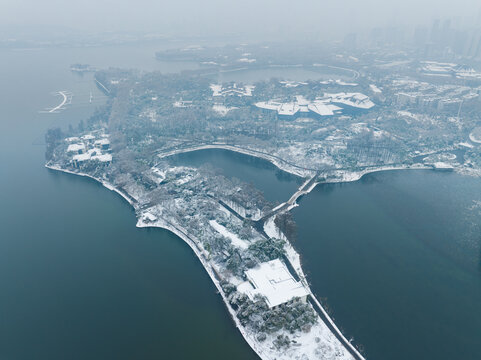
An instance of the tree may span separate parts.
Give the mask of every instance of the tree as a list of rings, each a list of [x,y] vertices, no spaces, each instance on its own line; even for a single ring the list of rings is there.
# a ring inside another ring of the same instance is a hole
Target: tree
[[[285,212],[276,216],[275,220],[274,221],[277,226],[288,239],[292,241],[296,239],[297,233],[297,226],[290,212]]]
[[[51,160],[53,158],[53,154],[55,149],[63,138],[64,136],[60,128],[55,128],[53,129],[48,129],[46,134],[45,137],[46,145],[46,149],[45,156],[47,161]]]
[[[285,242],[279,239],[264,239],[256,242],[252,244],[250,244],[248,249],[250,253],[262,262],[265,262],[283,257],[285,254],[284,246]]]

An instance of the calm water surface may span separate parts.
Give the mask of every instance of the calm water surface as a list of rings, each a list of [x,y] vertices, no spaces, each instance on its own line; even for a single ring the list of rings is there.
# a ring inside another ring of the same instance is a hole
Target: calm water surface
[[[206,149],[193,152],[179,154],[169,157],[169,162],[174,165],[180,165],[196,167],[201,167],[210,164],[218,173],[231,178],[236,178],[244,182],[251,183],[264,194],[265,198],[273,203],[279,203],[287,200],[297,189],[302,183],[302,179],[293,175],[281,171],[272,164],[263,159],[255,158],[247,155],[220,149]]]
[[[481,359],[481,179],[430,171],[406,171],[372,174],[355,183],[319,186],[308,196],[301,200],[301,206],[293,210],[299,228],[296,248],[300,251],[304,266],[315,293],[324,298],[339,326],[359,344],[363,345],[368,359],[473,359]]]
[[[98,92],[89,75],[81,77],[69,72],[70,63],[85,62],[97,66],[139,67],[148,70],[177,71],[185,65],[155,63],[152,49],[133,49],[129,47],[113,47],[102,49],[60,49],[17,51],[0,50],[0,162],[0,254],[0,359],[30,360],[35,359],[238,359],[253,359],[257,358],[235,328],[209,277],[188,246],[168,231],[135,229],[135,215],[128,204],[114,193],[87,179],[49,171],[44,168],[43,136],[47,128],[54,126],[66,127],[88,117],[95,107],[87,101],[92,90],[95,104],[101,102],[102,94]],[[70,90],[74,94],[72,106],[59,114],[39,114],[39,110],[59,104],[62,98],[51,93],[60,90]]]

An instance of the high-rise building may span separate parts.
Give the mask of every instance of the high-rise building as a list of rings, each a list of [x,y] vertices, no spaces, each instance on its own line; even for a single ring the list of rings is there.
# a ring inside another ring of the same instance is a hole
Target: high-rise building
[[[429,31],[427,27],[423,26],[418,26],[415,28],[414,35],[414,42],[415,46],[420,47],[420,48],[425,46],[428,41],[428,39]]]
[[[431,35],[430,38],[431,42],[438,44],[440,39],[440,21],[441,20],[438,19],[434,20],[431,31]]]

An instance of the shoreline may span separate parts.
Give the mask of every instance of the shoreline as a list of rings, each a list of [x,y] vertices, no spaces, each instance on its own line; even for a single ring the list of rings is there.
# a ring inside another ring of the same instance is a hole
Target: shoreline
[[[254,352],[263,360],[274,360],[275,358],[264,352],[259,342],[242,326],[228,300],[215,273],[216,271],[204,256],[201,243],[197,242],[188,235],[186,231],[163,219],[158,219],[153,223],[146,223],[139,217],[135,227],[144,228],[161,228],[171,232],[187,243],[200,261],[217,289],[236,327]],[[365,360],[356,347],[342,333],[320,303],[308,285],[307,279],[301,267],[300,256],[288,241],[288,254],[286,258],[308,290],[313,303],[313,307],[319,309],[320,313],[316,311],[320,322],[329,329],[332,335],[338,339],[348,353],[354,358]],[[415,169],[422,170],[432,169],[432,167],[424,166],[388,166],[375,169],[368,169],[358,172],[348,173],[342,170],[336,170],[344,176],[328,181],[314,182],[306,189],[302,188],[314,179],[315,175],[307,179],[291,197],[289,201],[293,199],[292,204],[282,211],[289,211],[298,205],[297,200],[301,197],[308,194],[320,184],[329,183],[344,183],[357,181],[366,175],[376,172],[386,171]],[[176,150],[158,156],[162,158],[185,152],[190,152],[207,149],[221,149],[259,158],[269,161],[279,169],[300,177],[298,172],[292,172],[279,165],[277,159],[264,153],[225,144],[211,144]],[[79,175],[94,180],[110,190],[115,192],[130,204],[137,213],[138,208],[134,199],[105,180],[83,173],[61,168],[57,166],[46,164],[45,168],[74,175]],[[282,207],[286,202],[276,207]],[[270,218],[278,214],[274,213]]]
[[[230,145],[225,143],[208,144],[192,146],[169,151],[157,154],[158,158],[162,159],[179,154],[211,149],[217,149],[229,151],[246,155],[265,160],[269,162],[281,170],[292,175],[300,177],[305,179],[314,176],[319,170],[304,168],[293,164],[274,155],[255,150],[234,145]],[[346,183],[360,180],[364,176],[368,174],[383,171],[406,170],[416,170],[420,169],[425,170],[434,169],[430,166],[420,164],[411,166],[409,165],[402,166],[398,165],[387,165],[376,168],[350,172],[342,169],[335,169],[325,170],[334,173],[342,173],[340,179],[328,180],[321,182],[316,182],[316,186],[322,183]],[[308,193],[313,189],[309,189]]]
[[[222,143],[214,143],[212,144],[207,144],[188,147],[169,151],[157,154],[157,158],[163,159],[174,155],[210,149],[217,149],[230,151],[266,160],[281,170],[293,175],[303,178],[314,175],[317,170],[311,169],[307,169],[290,163],[274,155],[246,148],[239,147],[239,146]]]
[[[257,345],[257,341],[251,337],[240,323],[234,311],[229,303],[225,294],[216,276],[212,267],[205,259],[197,244],[182,230],[164,220],[158,219],[155,224],[146,224],[140,217],[136,223],[136,227],[141,228],[160,228],[171,232],[185,242],[192,250],[203,266],[220,294],[227,309],[236,327],[253,351],[262,359],[276,360],[267,357]],[[47,164],[44,166],[48,169],[74,175],[85,177],[96,181],[109,190],[113,191],[119,195],[131,205],[137,211],[136,204],[125,194],[106,181],[84,173],[71,171],[71,170],[61,168],[57,166]]]
[[[263,346],[246,329],[239,321],[234,310],[230,304],[215,273],[216,271],[206,259],[202,251],[202,246],[200,242],[197,242],[188,235],[186,231],[164,219],[158,219],[153,223],[145,223],[141,217],[139,217],[136,224],[137,228],[160,228],[171,232],[182,240],[190,247],[205,269],[214,284],[224,303],[234,324],[253,351],[263,360],[276,360],[277,356],[273,355],[263,350]],[[321,309],[322,315],[316,312],[320,323],[314,326],[322,326],[330,331],[331,335],[338,340],[343,347],[354,359],[361,360],[366,360],[354,346],[347,339],[337,327],[334,322],[329,316],[311,290],[301,266],[300,256],[288,241],[286,260],[287,259],[303,283],[308,289],[310,297],[314,303],[312,306]],[[106,181],[85,173],[68,170],[55,165],[45,164],[46,168],[51,170],[84,177],[91,179],[119,195],[131,205],[136,213],[138,209],[137,205],[129,196]],[[310,185],[309,190],[312,190],[315,186]],[[327,318],[328,325],[322,318]],[[330,330],[334,328],[336,332]]]
[[[194,240],[182,229],[163,219],[158,219],[153,223],[146,223],[139,217],[136,224],[137,228],[160,228],[171,232],[185,242],[192,250],[203,266],[220,294],[234,324],[253,351],[263,360],[276,360],[276,357],[271,357],[270,354],[264,352],[256,339],[248,333],[244,326],[239,321],[223,290],[212,266],[206,259],[201,249],[202,245]],[[343,340],[341,343],[348,353],[360,360],[366,360],[354,346],[347,339],[337,327],[315,296],[309,286],[305,275],[302,269],[300,261],[300,256],[288,241],[288,254],[286,258],[297,273],[303,283],[307,287],[310,296],[316,305],[321,310],[322,316],[318,313],[319,319],[327,329],[334,328],[337,332],[337,334],[331,330],[332,335],[337,338],[340,336]],[[99,183],[106,188],[117,193],[132,206],[135,211],[137,211],[136,203],[130,199],[127,195],[109,183],[103,180],[81,172],[76,172],[53,165],[46,164],[45,167],[48,169],[74,175],[85,177],[93,180]],[[324,317],[328,320],[329,325],[321,318]],[[311,190],[316,186],[311,186],[309,190]]]

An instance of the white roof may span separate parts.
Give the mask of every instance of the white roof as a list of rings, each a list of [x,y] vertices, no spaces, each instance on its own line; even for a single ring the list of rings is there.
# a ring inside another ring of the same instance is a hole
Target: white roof
[[[246,294],[252,300],[255,295],[259,294],[265,297],[268,305],[271,308],[287,302],[296,297],[303,297],[309,294],[308,290],[299,282],[295,280],[287,268],[285,264],[278,259],[276,259],[262,264],[245,272],[248,282],[243,283],[238,286],[238,290]]]
[[[152,222],[157,220],[157,217],[151,213],[150,212],[145,212],[142,217],[144,221],[148,221]]]
[[[69,137],[64,139],[66,140],[64,141],[69,142],[75,142],[80,140],[79,137]]]
[[[279,107],[278,112],[279,115],[285,115],[290,116],[294,115],[299,111],[299,107],[297,103],[293,102],[288,102],[290,103],[284,103]]]
[[[371,84],[369,85],[371,90],[375,93],[380,94],[378,93],[382,93],[382,92],[375,84]]]
[[[300,95],[296,95],[296,99],[299,106],[308,105],[309,103],[309,102],[304,96]]]
[[[70,144],[67,149],[67,152],[78,152],[80,150],[85,150],[85,145],[82,143],[78,143],[80,144]]]
[[[369,99],[369,97],[361,93],[337,93],[335,94],[326,94],[326,96],[330,97],[332,102],[344,104],[353,107],[364,109],[370,109],[376,105]]]
[[[273,110],[277,111],[281,105],[281,103],[272,101],[269,101],[265,102],[259,102],[255,104],[256,107],[268,110]]]
[[[82,135],[82,139],[87,140],[91,140],[95,139],[95,136],[91,135],[92,134],[88,134],[83,136]]]
[[[224,87],[223,85],[219,84],[211,84],[210,87],[213,92],[213,97],[220,96],[236,95],[241,96],[252,96],[252,93],[256,86],[252,85],[238,86],[235,83],[231,86]]]
[[[316,102],[308,105],[309,110],[322,116],[329,116],[334,115],[334,113],[332,109],[327,104],[320,102]]]
[[[101,155],[96,155],[91,157],[92,160],[97,160],[101,162],[111,162],[112,160],[112,155],[110,154],[99,154]]]
[[[80,154],[73,156],[73,160],[75,161],[79,161],[80,162],[90,160],[91,156],[90,154],[86,153],[84,154]]]
[[[106,145],[110,144],[110,141],[106,138],[101,138],[103,139],[96,140],[95,143],[97,145]]]

